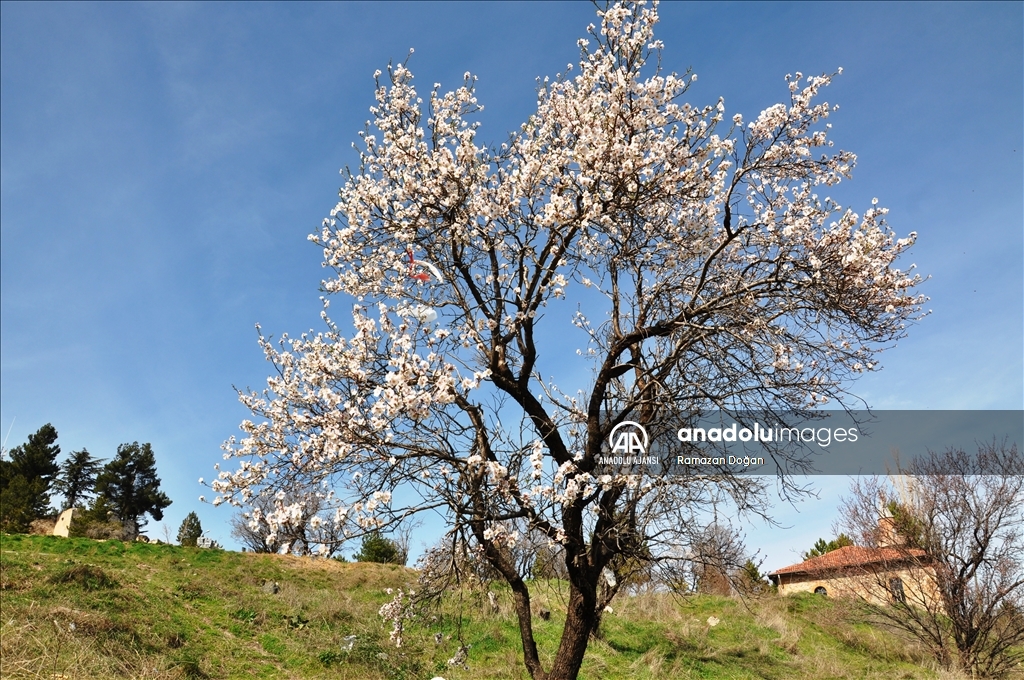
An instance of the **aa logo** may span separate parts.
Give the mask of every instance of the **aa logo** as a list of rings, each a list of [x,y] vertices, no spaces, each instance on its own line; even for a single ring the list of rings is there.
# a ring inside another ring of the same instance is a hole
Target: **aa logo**
[[[628,455],[645,455],[649,442],[648,434],[643,426],[633,421],[623,421],[614,427],[609,436],[609,442],[613,454]]]

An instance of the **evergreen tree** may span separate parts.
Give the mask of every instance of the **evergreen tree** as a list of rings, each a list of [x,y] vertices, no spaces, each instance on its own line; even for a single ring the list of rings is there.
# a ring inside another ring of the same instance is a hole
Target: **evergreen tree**
[[[810,551],[803,554],[803,559],[806,560],[821,556],[827,553],[840,548],[854,545],[852,539],[844,533],[840,533],[836,538],[827,542],[823,539],[818,539]]]
[[[767,576],[760,571],[760,564],[751,559],[749,559],[735,572],[733,582],[736,588],[743,594],[759,594],[767,591],[771,586],[770,582]]]
[[[64,495],[65,499],[61,510],[83,506],[87,503],[95,485],[97,475],[101,468],[101,460],[93,458],[86,449],[73,452],[70,456],[62,465],[60,475],[54,484],[55,490]]]
[[[34,495],[34,486],[23,475],[15,473],[13,465],[8,461],[3,461],[0,465],[0,513],[0,530],[12,533],[23,533],[28,531],[28,526],[34,518],[31,508]]]
[[[183,546],[187,546],[196,547],[199,536],[200,538],[203,532],[199,518],[195,512],[190,512],[185,518],[180,526],[177,536],[178,543]]]
[[[11,450],[9,460],[0,462],[0,527],[7,531],[26,531],[31,521],[49,513],[50,489],[59,470],[56,460],[61,448],[55,443],[58,436],[56,429],[49,423],[40,428],[35,434],[29,436],[28,442]]]
[[[363,537],[359,552],[354,555],[353,560],[360,562],[371,562],[387,564],[406,564],[407,557],[399,547],[396,542],[383,536],[378,532],[373,532]]]
[[[95,484],[95,491],[107,500],[120,520],[136,535],[145,524],[144,515],[148,514],[158,521],[163,518],[163,509],[171,504],[171,500],[159,489],[160,480],[156,473],[155,458],[150,444],[133,443],[119,445],[116,457],[105,465]]]
[[[915,516],[912,509],[896,500],[892,500],[885,506],[891,518],[893,534],[891,540],[900,545],[910,548],[924,548],[926,543],[925,527],[921,520]]]

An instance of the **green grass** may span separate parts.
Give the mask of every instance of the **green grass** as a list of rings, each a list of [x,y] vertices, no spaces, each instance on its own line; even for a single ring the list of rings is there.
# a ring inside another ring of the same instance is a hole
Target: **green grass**
[[[402,649],[393,646],[376,610],[390,598],[384,588],[415,587],[416,572],[400,567],[121,542],[0,534],[0,675],[4,678],[362,678],[427,679],[439,674],[450,680],[466,678],[525,679],[518,630],[507,590],[495,585],[502,611],[493,614],[483,591],[452,594],[435,613],[409,623]],[[704,596],[682,599],[650,593],[616,599],[586,657],[581,678],[838,679],[936,678],[925,655],[914,645],[858,623],[848,604],[811,596],[750,601]],[[534,606],[552,609],[551,621],[534,620],[542,659],[551,662],[564,621],[564,584],[534,583]],[[449,667],[446,661],[458,650],[460,637],[469,646],[468,670]],[[267,579],[280,583],[276,595],[260,588]],[[347,635],[357,635],[351,650],[343,649]],[[712,615],[721,621],[714,627],[707,623]]]

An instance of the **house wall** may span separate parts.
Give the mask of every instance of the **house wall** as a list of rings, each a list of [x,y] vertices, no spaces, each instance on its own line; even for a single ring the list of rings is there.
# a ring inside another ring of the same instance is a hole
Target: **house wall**
[[[873,604],[886,604],[892,601],[888,585],[891,578],[899,578],[908,604],[933,607],[940,600],[932,569],[913,566],[887,569],[880,566],[858,568],[822,574],[780,574],[778,591],[781,596],[802,592],[813,593],[818,587],[824,587],[829,597],[852,597],[861,598]]]

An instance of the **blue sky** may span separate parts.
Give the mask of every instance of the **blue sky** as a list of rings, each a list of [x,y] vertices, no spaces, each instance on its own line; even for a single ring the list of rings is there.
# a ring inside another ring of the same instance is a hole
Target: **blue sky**
[[[305,240],[335,203],[340,168],[357,160],[351,146],[369,113],[375,70],[416,50],[409,65],[423,90],[436,81],[454,89],[467,69],[479,76],[478,97],[486,105],[480,139],[499,142],[531,113],[536,76],[553,75],[579,56],[575,42],[595,18],[590,3],[104,4],[2,3],[0,9],[0,426],[13,447],[47,421],[55,424],[65,453],[83,447],[107,459],[121,442],[151,441],[165,489],[174,501],[164,518],[173,536],[186,513],[195,509],[212,536],[228,543],[229,509],[199,504],[197,477],[210,477],[222,443],[246,415],[231,386],[261,388],[269,370],[256,343],[255,322],[274,335],[319,328],[320,251]],[[859,154],[855,177],[832,196],[862,211],[876,195],[891,211],[888,219],[898,234],[920,233],[910,260],[932,278],[924,287],[933,311],[898,347],[882,355],[883,368],[854,387],[874,409],[1021,409],[1024,405],[1024,142],[1024,7],[1019,3],[725,3],[665,3],[658,30],[667,69],[700,75],[687,100],[705,105],[724,95],[728,112],[750,118],[787,95],[783,76],[798,70],[810,75],[845,68],[825,96],[842,107],[831,120],[837,145]],[[769,567],[783,566],[829,531],[846,478],[819,478],[823,500],[778,510],[789,531],[748,531],[748,544],[763,549]]]

